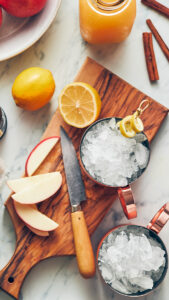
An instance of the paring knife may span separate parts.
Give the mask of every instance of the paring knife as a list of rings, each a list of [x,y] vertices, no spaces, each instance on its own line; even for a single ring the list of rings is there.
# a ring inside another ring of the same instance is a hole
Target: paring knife
[[[85,220],[83,211],[81,209],[80,203],[86,200],[85,187],[82,178],[79,164],[74,147],[71,140],[64,129],[60,127],[61,144],[63,157],[64,166],[69,196],[72,208],[71,216],[74,241],[75,248],[78,266],[81,274],[85,278],[89,278],[95,275],[95,260],[91,242],[87,227]]]

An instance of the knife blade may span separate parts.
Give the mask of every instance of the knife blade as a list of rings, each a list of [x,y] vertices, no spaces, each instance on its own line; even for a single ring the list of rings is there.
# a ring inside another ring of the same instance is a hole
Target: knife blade
[[[67,184],[68,188],[69,198],[72,206],[76,206],[80,204],[80,202],[85,201],[86,199],[85,189],[84,184],[82,180],[81,172],[79,164],[74,147],[71,140],[63,128],[62,126],[60,130],[61,140],[62,152],[66,177]]]
[[[71,217],[73,234],[74,238],[74,242],[77,260],[78,265],[81,275],[85,278],[89,278],[95,275],[95,262],[94,255],[90,238],[85,220],[84,214],[81,208],[80,203],[86,200],[85,187],[82,179],[80,167],[74,147],[70,138],[62,126],[60,128],[61,143],[62,153],[67,184],[70,202],[72,207]]]

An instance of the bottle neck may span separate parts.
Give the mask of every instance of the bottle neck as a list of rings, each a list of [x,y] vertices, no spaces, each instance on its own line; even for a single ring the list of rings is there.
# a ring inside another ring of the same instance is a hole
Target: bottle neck
[[[128,1],[129,0],[93,0],[93,1],[98,8],[105,11],[111,11],[116,10],[120,8],[125,5]]]

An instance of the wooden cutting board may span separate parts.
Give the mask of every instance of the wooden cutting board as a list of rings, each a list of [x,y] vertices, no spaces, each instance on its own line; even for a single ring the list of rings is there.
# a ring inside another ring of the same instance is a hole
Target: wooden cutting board
[[[39,205],[39,209],[44,213],[59,223],[59,228],[48,237],[39,237],[30,232],[19,219],[15,213],[11,197],[8,198],[6,205],[8,211],[12,219],[15,228],[17,241],[15,253],[8,264],[0,273],[0,287],[16,299],[19,299],[19,294],[23,281],[30,269],[40,261],[53,256],[70,255],[75,255],[71,225],[70,212],[70,206],[66,183],[60,145],[57,145],[48,156],[36,173],[38,174],[42,173],[51,172],[56,170],[61,172],[63,177],[63,184],[61,190],[52,198]],[[147,96],[91,59],[87,58],[75,80],[89,83],[97,89],[102,99],[102,109],[100,118],[114,116],[119,117],[123,117],[134,112],[142,100]],[[114,201],[117,197],[116,192],[114,189],[99,186],[86,177],[83,172],[83,177],[85,185],[87,198],[87,202],[84,203],[83,208],[86,220],[90,234],[92,234],[108,211]],[[151,103],[149,107],[144,113],[143,118],[146,133],[150,142],[156,134],[168,112],[167,108],[161,105],[149,97]],[[73,128],[65,124],[60,115],[57,109],[45,132],[42,139],[50,136],[59,135],[60,124],[65,128],[71,138],[78,153],[78,149],[83,130]]]

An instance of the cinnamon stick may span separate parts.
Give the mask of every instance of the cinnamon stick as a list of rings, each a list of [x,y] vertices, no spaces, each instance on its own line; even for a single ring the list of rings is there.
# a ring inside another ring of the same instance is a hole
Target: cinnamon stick
[[[158,12],[164,15],[169,18],[169,8],[163,5],[155,0],[141,0],[143,4],[144,4],[152,8]]]
[[[149,75],[150,81],[154,81],[159,80],[159,76],[157,67],[156,60],[153,47],[152,33],[143,32],[143,37],[144,49],[146,61],[148,73]]]
[[[157,30],[150,19],[147,19],[146,22],[155,38],[157,41],[161,49],[168,60],[169,62],[169,50],[168,46],[167,46]]]

